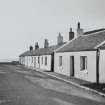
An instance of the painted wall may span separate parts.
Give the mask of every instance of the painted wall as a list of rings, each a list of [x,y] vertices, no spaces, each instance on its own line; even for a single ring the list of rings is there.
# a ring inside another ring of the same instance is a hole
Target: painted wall
[[[24,57],[19,57],[19,63],[23,65],[24,65],[25,61]]]
[[[105,83],[105,50],[100,50],[100,54],[99,63],[99,79],[100,83]]]
[[[25,56],[24,59],[25,59],[24,64],[26,66],[28,66],[28,56]]]
[[[20,57],[20,63],[23,65],[28,67],[29,65],[29,57],[27,56],[23,57]]]
[[[36,56],[36,68],[40,68],[40,61],[38,64],[38,56]]]
[[[38,56],[30,56],[31,58],[31,62],[30,67],[34,69],[36,68],[36,69],[40,68],[40,61],[38,64]],[[32,61],[32,59],[33,59],[33,60]]]
[[[41,56],[33,56],[33,61],[32,63],[32,58],[29,59],[31,59],[31,63],[28,65],[34,69],[37,68],[35,69],[40,69],[44,71],[47,71],[45,70],[50,71],[51,71],[51,55],[45,55],[41,55]],[[45,65],[45,57],[47,57],[47,65]],[[43,56],[43,64],[42,61],[42,57]],[[38,61],[38,57],[39,57],[39,64]]]
[[[23,57],[19,57],[19,63],[22,64],[23,64]]]
[[[51,71],[51,55],[43,55],[41,56],[40,57],[40,69],[41,69],[45,71],[48,70],[46,71]],[[45,57],[47,57],[47,65],[45,65]],[[42,56],[43,58],[43,64],[42,61]]]
[[[27,62],[26,60],[27,64],[28,69],[29,68],[33,68],[33,56],[27,56]]]
[[[54,63],[54,71],[58,73],[64,74],[65,75],[70,76],[70,56],[74,56],[74,75],[77,79],[78,78],[92,82],[96,82],[96,51],[84,51],[80,52],[69,52],[59,53],[55,53],[54,60],[55,58]],[[80,68],[80,56],[87,56],[87,70],[85,70],[81,71]],[[62,56],[63,63],[62,66],[59,66],[59,56]]]

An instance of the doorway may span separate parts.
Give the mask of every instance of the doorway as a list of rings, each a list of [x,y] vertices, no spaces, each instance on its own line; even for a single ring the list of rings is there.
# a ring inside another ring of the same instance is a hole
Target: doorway
[[[74,56],[70,56],[70,76],[74,76]]]

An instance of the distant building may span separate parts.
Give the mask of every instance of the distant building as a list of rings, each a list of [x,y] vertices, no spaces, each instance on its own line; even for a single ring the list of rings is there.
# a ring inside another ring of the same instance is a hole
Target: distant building
[[[37,69],[38,71],[38,69],[48,71],[54,71],[54,51],[58,48],[65,44],[63,41],[63,35],[62,37],[60,33],[57,38],[57,45],[49,46],[49,43],[47,39],[45,39],[44,46],[44,48],[40,48],[38,47],[36,48],[35,46],[35,50],[33,50],[27,51],[19,56],[20,60],[20,63],[28,67],[33,69]]]
[[[33,51],[33,47],[31,46],[30,46],[28,51],[26,51],[23,53],[19,55],[19,63],[23,65],[28,66],[29,64],[29,59],[30,61],[29,56],[31,56],[31,52]]]

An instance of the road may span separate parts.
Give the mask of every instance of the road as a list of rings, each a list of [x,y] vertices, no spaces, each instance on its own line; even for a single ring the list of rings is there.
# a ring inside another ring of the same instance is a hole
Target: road
[[[73,84],[68,84],[64,82],[53,78],[44,74],[40,73],[36,71],[26,69],[20,66],[13,65],[7,64],[0,64],[0,105],[105,105],[105,97],[92,93],[83,89],[81,89],[72,85]]]

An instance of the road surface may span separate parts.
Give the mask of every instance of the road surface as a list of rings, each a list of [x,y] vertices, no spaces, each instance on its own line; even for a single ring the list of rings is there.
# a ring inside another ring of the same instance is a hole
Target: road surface
[[[31,71],[20,66],[13,65],[7,64],[0,64],[0,105],[105,105],[105,97],[103,97],[101,96],[77,87],[73,86],[72,84],[68,84],[64,82],[53,78],[44,74],[38,72],[34,70]]]

